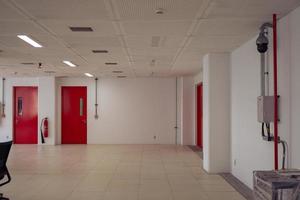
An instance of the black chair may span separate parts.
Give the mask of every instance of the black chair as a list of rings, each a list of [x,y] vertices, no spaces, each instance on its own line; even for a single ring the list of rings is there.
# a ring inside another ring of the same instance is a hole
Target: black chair
[[[12,145],[12,141],[8,142],[0,143],[0,187],[4,185],[9,183],[11,181],[11,177],[7,168],[6,164],[10,150]],[[9,200],[8,198],[4,198],[2,193],[0,193],[0,200]],[[1,183],[5,178],[6,177],[7,177],[5,181]]]

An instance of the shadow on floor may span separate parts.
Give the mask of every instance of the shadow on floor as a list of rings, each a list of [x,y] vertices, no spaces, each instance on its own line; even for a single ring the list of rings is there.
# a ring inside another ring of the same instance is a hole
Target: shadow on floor
[[[231,186],[245,198],[248,200],[254,200],[253,195],[253,191],[247,186],[234,176],[230,173],[220,173],[219,175],[223,177]],[[189,145],[188,147],[192,150],[198,155],[199,155],[202,160],[203,160],[203,153],[202,149],[197,146]]]
[[[194,151],[197,155],[199,155],[202,160],[203,160],[203,153],[202,148],[201,148],[197,146],[191,145],[187,146]]]

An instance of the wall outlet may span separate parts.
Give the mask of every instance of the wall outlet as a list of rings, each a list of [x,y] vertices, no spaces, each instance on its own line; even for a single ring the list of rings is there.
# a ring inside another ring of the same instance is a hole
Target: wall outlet
[[[237,164],[237,159],[234,159],[233,163],[235,167]]]

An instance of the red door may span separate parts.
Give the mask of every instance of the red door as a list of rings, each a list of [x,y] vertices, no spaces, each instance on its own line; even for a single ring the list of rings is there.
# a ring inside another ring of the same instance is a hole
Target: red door
[[[203,148],[203,132],[202,134],[203,128],[203,103],[202,105],[203,97],[203,87],[202,83],[198,85],[197,86],[197,146],[201,148]]]
[[[37,133],[38,127],[38,87],[14,87],[14,139],[14,143],[19,144],[37,144],[38,140],[38,131]]]
[[[61,124],[62,130],[62,144],[87,144],[87,105],[86,107],[87,101],[87,91],[86,87],[62,87],[62,126]]]

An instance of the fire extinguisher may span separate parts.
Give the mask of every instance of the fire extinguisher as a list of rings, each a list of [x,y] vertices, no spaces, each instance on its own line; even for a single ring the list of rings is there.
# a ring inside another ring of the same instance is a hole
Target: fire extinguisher
[[[45,139],[43,139],[48,137],[48,118],[46,117],[42,119],[40,127],[41,139],[41,140],[43,144],[45,143]]]

